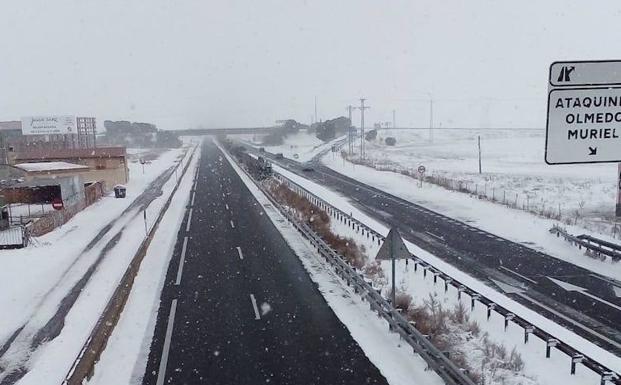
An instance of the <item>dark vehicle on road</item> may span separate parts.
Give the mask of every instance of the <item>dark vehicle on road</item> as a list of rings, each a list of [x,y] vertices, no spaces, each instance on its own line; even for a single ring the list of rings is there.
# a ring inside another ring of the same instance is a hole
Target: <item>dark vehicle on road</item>
[[[284,159],[284,157],[283,153],[276,153],[275,156],[276,159]]]
[[[304,172],[311,172],[315,171],[314,166],[313,167],[312,163],[305,163],[304,165],[303,163],[302,170]]]

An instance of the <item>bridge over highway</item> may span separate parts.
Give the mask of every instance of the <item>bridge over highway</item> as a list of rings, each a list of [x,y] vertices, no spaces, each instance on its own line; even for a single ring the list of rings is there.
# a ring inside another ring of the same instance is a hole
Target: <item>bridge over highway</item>
[[[251,134],[263,134],[268,133],[275,128],[273,127],[251,127],[247,128],[197,128],[193,129],[171,130],[181,136],[204,135],[216,135],[223,134],[228,135]]]

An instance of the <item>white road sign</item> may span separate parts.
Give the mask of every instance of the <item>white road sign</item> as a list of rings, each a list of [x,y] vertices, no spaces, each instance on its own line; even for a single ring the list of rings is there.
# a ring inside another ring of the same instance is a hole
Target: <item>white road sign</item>
[[[607,162],[617,162],[621,160],[621,88],[601,88],[597,89],[554,89],[549,94],[545,160],[549,164],[584,163]]]
[[[550,67],[550,87],[580,86],[594,86],[621,85],[621,61],[614,61],[585,61],[563,62],[555,62]]]
[[[76,120],[74,116],[36,116],[32,117],[26,117],[22,118],[22,135],[41,135],[64,134],[76,134]]]
[[[545,162],[551,164],[596,163],[621,161],[621,61],[597,61],[593,62],[557,62],[552,64],[550,68],[546,137]]]

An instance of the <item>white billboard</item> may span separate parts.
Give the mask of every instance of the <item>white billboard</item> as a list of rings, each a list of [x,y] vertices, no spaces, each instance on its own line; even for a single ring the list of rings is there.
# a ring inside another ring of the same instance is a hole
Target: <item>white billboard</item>
[[[41,135],[64,134],[77,134],[76,125],[76,120],[74,116],[62,115],[64,116],[42,116],[26,117],[22,118],[22,135]]]

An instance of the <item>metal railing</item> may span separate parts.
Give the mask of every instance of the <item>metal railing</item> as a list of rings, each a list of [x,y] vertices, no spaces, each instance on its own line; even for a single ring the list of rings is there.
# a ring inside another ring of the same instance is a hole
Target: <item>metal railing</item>
[[[505,329],[510,321],[524,329],[524,343],[528,343],[531,334],[546,342],[546,359],[551,356],[551,348],[555,348],[571,358],[570,374],[575,374],[577,364],[581,364],[599,375],[601,385],[608,384],[621,384],[621,376],[616,372],[587,356],[558,338],[536,327],[524,319],[516,315],[508,309],[503,307],[432,265],[413,254],[411,259],[415,262],[414,269],[420,264],[425,276],[429,273],[433,274],[434,284],[440,277],[444,282],[444,291],[448,291],[449,284],[458,290],[458,299],[464,293],[471,298],[471,309],[475,307],[475,302],[481,303],[487,307],[487,317],[489,321],[492,311],[504,317]],[[352,227],[359,229],[368,237],[372,237],[380,243],[386,238],[365,224],[359,221],[343,211],[337,208],[281,174],[274,172],[274,176],[282,182],[292,187],[312,202],[336,218],[346,223],[351,223]]]
[[[613,261],[617,261],[621,260],[621,247],[620,245],[605,241],[585,234],[576,236],[569,233],[564,229],[559,226],[555,225],[548,231],[558,237],[562,236],[567,241],[575,245],[580,249],[583,247],[594,255],[599,256],[610,257]]]
[[[359,272],[340,255],[326,243],[312,230],[305,224],[296,220],[292,213],[280,204],[262,184],[254,180],[247,171],[242,169],[280,212],[318,251],[335,270],[340,277],[370,304],[370,308],[387,321],[391,330],[399,334],[427,364],[434,371],[449,385],[477,385],[467,375],[465,370],[456,366],[444,353],[434,346],[428,338],[420,332],[391,305],[372,284],[365,280],[363,274]]]

